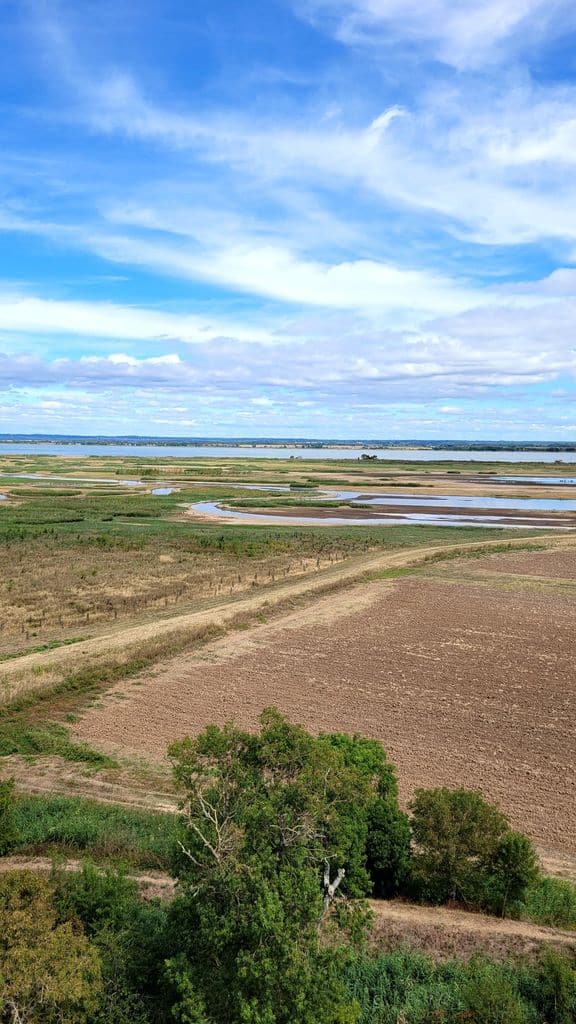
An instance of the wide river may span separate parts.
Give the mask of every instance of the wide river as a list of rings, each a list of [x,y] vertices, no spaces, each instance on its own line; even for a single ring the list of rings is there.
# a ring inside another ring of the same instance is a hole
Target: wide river
[[[40,442],[35,444],[25,443],[0,443],[0,455],[49,455],[74,457],[105,456],[149,458],[261,458],[286,459],[291,457],[304,460],[335,459],[358,460],[363,450],[359,448],[292,448],[183,445],[179,446],[157,445],[71,444]],[[388,449],[363,449],[367,454],[376,454],[380,460],[407,461],[451,461],[563,463],[576,464],[576,452],[519,451],[485,451],[414,449],[392,448]]]

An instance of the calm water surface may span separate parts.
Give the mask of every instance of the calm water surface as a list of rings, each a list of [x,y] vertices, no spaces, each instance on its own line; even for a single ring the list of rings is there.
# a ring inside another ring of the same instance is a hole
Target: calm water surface
[[[336,448],[330,449],[293,449],[287,448],[183,446],[119,445],[80,444],[72,445],[45,442],[36,444],[24,443],[0,443],[0,455],[47,455],[66,456],[71,458],[113,456],[147,458],[234,458],[287,459],[291,457],[304,460],[335,459],[358,460],[363,449]],[[405,461],[452,461],[517,462],[562,463],[576,464],[576,452],[483,451],[441,450],[423,449],[419,450],[394,448],[375,450],[364,449],[369,454],[377,454],[380,460]]]
[[[199,502],[191,506],[192,509],[203,514],[227,519],[242,520],[249,519],[263,525],[290,525],[294,527],[301,525],[335,525],[350,526],[359,525],[378,526],[378,519],[362,517],[346,518],[335,516],[318,518],[313,516],[285,517],[266,514],[254,514],[252,510],[221,509],[216,502]],[[395,517],[382,518],[381,525],[400,525],[409,523],[415,525],[457,526],[486,527],[517,529],[529,527],[533,529],[550,529],[550,526],[536,525],[528,517],[524,523],[511,524],[501,517],[496,516],[478,517],[471,515],[454,515],[418,513],[408,513]],[[554,527],[560,529],[570,529],[570,527]]]

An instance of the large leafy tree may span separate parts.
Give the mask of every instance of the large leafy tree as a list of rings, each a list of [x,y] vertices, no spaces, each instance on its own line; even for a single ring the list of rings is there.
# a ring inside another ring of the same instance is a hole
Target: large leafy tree
[[[209,727],[196,740],[185,739],[170,748],[176,776],[184,792],[182,837],[176,869],[183,894],[174,907],[173,926],[184,955],[170,964],[171,978],[188,1002],[190,1020],[212,1020],[220,1024],[331,1024],[356,1020],[357,1008],[348,1003],[339,980],[339,954],[335,937],[327,948],[324,925],[333,924],[332,903],[344,905],[343,894],[358,896],[370,886],[364,860],[370,815],[380,789],[395,791],[393,774],[379,745],[352,737],[312,736],[271,709],[262,713],[260,734],[252,735],[232,727]],[[185,1019],[183,1001],[174,1011]],[[355,903],[356,914],[362,913],[362,904]]]

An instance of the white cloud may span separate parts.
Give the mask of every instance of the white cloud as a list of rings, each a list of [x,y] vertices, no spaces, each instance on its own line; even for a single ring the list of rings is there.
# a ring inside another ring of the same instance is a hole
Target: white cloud
[[[46,299],[23,294],[14,295],[0,292],[0,330],[21,332],[50,333],[62,333],[90,337],[162,341],[174,339],[187,343],[205,343],[215,338],[228,336],[247,341],[269,341],[270,334],[262,328],[189,314],[183,315],[151,309],[106,303]]]
[[[459,68],[477,67],[511,51],[517,51],[536,37],[540,39],[548,32],[559,34],[573,21],[573,6],[565,0],[488,0],[299,0],[295,8],[311,15],[318,25],[333,26],[338,38],[349,44],[376,45],[415,42],[428,44],[436,59]]]
[[[423,313],[430,314],[465,309],[484,301],[480,292],[434,273],[397,267],[367,259],[330,263],[300,257],[285,247],[251,240],[225,248],[204,249],[192,243],[184,244],[178,241],[154,241],[126,236],[107,236],[94,242],[94,248],[109,259],[143,265],[196,280],[202,279],[253,295],[265,296],[288,303],[323,307],[329,309]]]
[[[413,109],[392,105],[364,124],[351,123],[342,116],[326,120],[311,111],[307,119],[259,120],[230,112],[189,114],[162,108],[147,100],[133,81],[119,89],[105,86],[94,90],[81,115],[101,131],[124,134],[164,146],[194,152],[198,158],[218,166],[274,199],[289,187],[305,195],[322,194],[325,206],[340,208],[342,194],[352,220],[355,206],[349,202],[349,188],[359,188],[371,195],[382,217],[391,205],[401,213],[408,210],[443,218],[442,229],[478,242],[503,245],[558,239],[576,239],[576,184],[570,167],[576,159],[576,89],[539,87],[505,80],[460,83],[458,87],[429,87]],[[154,208],[132,212],[144,227],[159,227]],[[539,174],[525,174],[526,165],[539,164]],[[102,250],[115,245],[115,239],[98,241]],[[369,219],[366,225],[369,238],[373,233]]]

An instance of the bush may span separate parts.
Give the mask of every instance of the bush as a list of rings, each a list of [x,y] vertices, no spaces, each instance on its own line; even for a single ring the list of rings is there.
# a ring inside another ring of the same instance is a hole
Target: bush
[[[166,987],[163,983],[164,961],[171,951],[167,925],[167,908],[158,902],[148,903],[141,900],[135,881],[113,871],[104,872],[87,861],[80,872],[55,871],[53,877],[55,892],[54,902],[60,917],[79,921],[100,955],[103,988],[98,1010],[90,1020],[90,1024],[157,1024],[169,1018]]]
[[[461,789],[453,790],[440,788],[428,790],[418,790],[412,803],[412,831],[416,847],[413,859],[413,887],[420,898],[438,903],[454,900],[503,913],[514,903],[521,901],[530,884],[534,882],[538,875],[536,855],[531,842],[527,837],[511,831],[505,815],[476,792]]]
[[[13,1022],[28,1021],[34,1024],[82,1024],[98,1006],[102,987],[100,958],[79,927],[73,928],[69,921],[58,921],[53,904],[53,891],[47,882],[31,872],[10,872],[0,879],[0,976],[2,983],[0,990],[0,1019]]]
[[[549,926],[576,929],[576,885],[570,881],[544,876],[527,890],[519,910],[520,916],[537,923]]]
[[[517,915],[522,900],[530,886],[537,881],[539,874],[537,856],[531,840],[525,835],[509,830],[502,836],[493,852],[482,867],[486,875],[486,879],[481,897],[482,906],[489,911],[503,917],[507,913],[513,912]]]
[[[517,981],[510,970],[488,961],[479,961],[470,963],[470,975],[463,986],[462,993],[469,1015],[470,1024],[529,1024],[529,1008],[519,993]]]
[[[530,978],[527,989],[543,1018],[548,1024],[572,1024],[576,1019],[576,959],[573,953],[570,958],[561,955],[552,950],[547,950],[541,959],[536,972]]]
[[[13,779],[0,781],[0,856],[4,856],[17,845],[19,838],[19,833],[16,818],[16,801],[14,789],[15,784]]]

